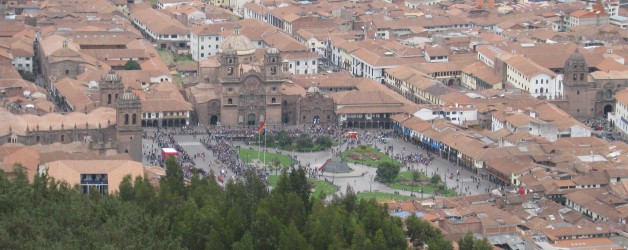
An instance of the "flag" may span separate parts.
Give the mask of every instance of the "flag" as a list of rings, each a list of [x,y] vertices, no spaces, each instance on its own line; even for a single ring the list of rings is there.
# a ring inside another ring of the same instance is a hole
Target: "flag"
[[[266,122],[265,121],[261,123],[257,130],[258,133],[262,135],[266,134],[265,133]]]

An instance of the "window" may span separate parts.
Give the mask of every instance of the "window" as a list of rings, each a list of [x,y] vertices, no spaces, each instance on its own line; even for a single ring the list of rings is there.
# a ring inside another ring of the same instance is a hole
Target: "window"
[[[284,100],[283,102],[283,106],[287,106],[287,101]]]
[[[62,142],[66,141],[65,140],[65,136],[63,135],[61,135],[60,140]]]
[[[577,95],[581,94],[580,93],[579,89],[577,92]]]
[[[136,119],[137,120],[136,114],[132,114],[132,124],[134,125],[138,124],[137,123]]]
[[[204,53],[202,53],[201,52],[200,57],[204,57]]]
[[[40,136],[36,136],[36,142],[39,143],[40,141]]]
[[[219,41],[219,37],[217,35],[215,38],[215,41]]]
[[[584,79],[584,73],[580,73],[580,81],[583,81]]]
[[[577,80],[577,74],[573,74],[573,80]]]
[[[233,75],[233,68],[231,67],[229,67],[227,72],[229,76],[230,75]]]
[[[228,89],[228,92],[232,92],[233,90],[232,86],[231,88],[230,86]]]
[[[274,96],[271,100],[271,103],[274,103],[272,104],[276,103],[276,99]]]
[[[274,75],[276,74],[276,70],[277,71],[275,66],[272,66],[271,69],[271,74]]]
[[[69,75],[69,70],[65,70],[65,75]]]
[[[300,61],[297,61],[296,64],[298,67],[300,65]]]
[[[112,95],[110,94],[108,94],[108,97],[107,104],[111,104],[112,100]]]
[[[204,40],[204,36],[201,36],[200,41],[203,42]]]
[[[314,59],[312,62],[312,65],[316,65],[316,61]]]
[[[215,48],[218,49],[219,45],[215,45]]]
[[[233,100],[230,98],[229,98],[227,103],[229,104],[233,104]]]
[[[204,45],[201,45],[200,49],[204,49]]]
[[[129,124],[129,116],[130,115],[126,114],[124,116],[124,124],[127,125]]]
[[[179,36],[175,35],[171,35],[171,38],[177,38]]]

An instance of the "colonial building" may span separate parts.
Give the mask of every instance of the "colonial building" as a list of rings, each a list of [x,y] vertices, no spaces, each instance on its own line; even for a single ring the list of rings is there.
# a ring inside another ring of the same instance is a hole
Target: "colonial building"
[[[628,86],[628,75],[617,71],[596,71],[589,74],[589,67],[583,56],[577,50],[568,59],[565,64],[563,83],[558,85],[563,85],[564,97],[560,100],[555,101],[555,104],[567,112],[574,117],[582,120],[605,116],[610,112],[614,111],[615,100],[614,95],[622,89]]]
[[[112,105],[104,105],[89,112],[79,111],[65,114],[51,113],[41,116],[27,114],[23,115],[15,115],[4,109],[0,109],[0,145],[7,143],[18,143],[26,145],[80,142],[84,143],[92,149],[99,150],[102,154],[119,153],[129,153],[134,160],[141,160],[141,103],[139,98],[131,92],[112,93]],[[109,79],[113,85],[118,80],[114,74],[109,74],[103,79]],[[109,93],[105,93],[105,99],[109,98]]]
[[[265,121],[270,125],[295,125],[315,123],[334,122],[336,116],[329,113],[331,107],[324,103],[334,103],[327,97],[314,93],[306,95],[302,87],[286,81],[285,69],[282,57],[277,49],[273,48],[265,49],[257,49],[248,38],[239,32],[240,27],[236,24],[232,35],[224,39],[220,45],[217,55],[199,63],[199,83],[186,89],[187,97],[194,105],[196,112],[196,119],[199,124],[216,125],[242,125],[255,126]]]

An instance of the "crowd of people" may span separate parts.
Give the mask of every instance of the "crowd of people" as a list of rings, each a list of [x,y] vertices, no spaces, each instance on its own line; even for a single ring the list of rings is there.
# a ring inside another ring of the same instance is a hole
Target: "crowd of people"
[[[253,164],[246,163],[240,159],[238,153],[224,140],[218,140],[215,145],[211,147],[212,152],[216,158],[215,164],[221,169],[219,176],[218,181],[224,181],[227,177],[227,172],[221,170],[227,168],[228,169],[237,176],[241,176],[250,171],[254,171],[260,178],[266,180],[268,173],[262,169],[255,168]]]

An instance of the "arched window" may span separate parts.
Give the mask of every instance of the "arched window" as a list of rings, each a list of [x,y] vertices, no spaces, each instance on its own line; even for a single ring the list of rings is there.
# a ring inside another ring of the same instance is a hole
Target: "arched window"
[[[580,81],[583,81],[584,79],[584,73],[580,73]]]
[[[124,124],[127,125],[129,124],[129,116],[130,115],[126,114],[124,116]]]
[[[538,93],[538,89],[537,90],[536,88],[535,93]]]
[[[540,93],[542,94],[544,92],[544,88],[540,88]]]
[[[577,74],[573,74],[573,80],[577,80]]]
[[[273,66],[271,68],[271,74],[274,75],[276,74],[276,68],[277,67]]]
[[[132,114],[132,124],[135,125],[136,125],[137,121],[136,122],[137,118],[136,114]]]
[[[612,99],[613,95],[613,93],[612,89],[607,89],[605,93],[606,95],[606,99]]]
[[[110,94],[108,94],[108,99],[107,104],[111,104],[112,100],[112,95]]]
[[[227,102],[229,104],[233,104],[233,101],[230,97]]]
[[[228,61],[229,64],[232,64],[233,63],[233,59],[231,58],[229,58]]]
[[[271,62],[274,63],[276,62],[276,58],[272,57],[274,58],[271,58]]]
[[[276,103],[276,98],[274,97],[272,98],[271,99],[271,103],[274,103],[272,104]]]
[[[233,75],[233,69],[234,68],[230,67],[228,69],[228,75]]]
[[[545,92],[546,93],[550,92],[549,91],[549,88],[547,88]]]

